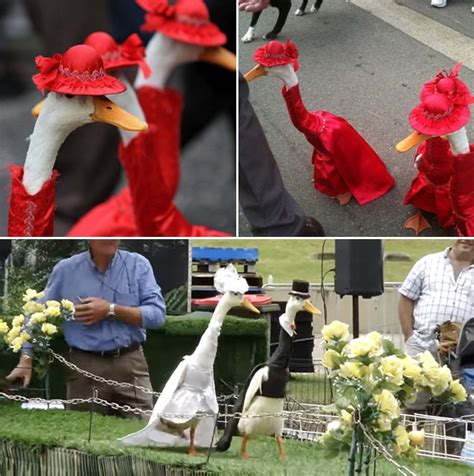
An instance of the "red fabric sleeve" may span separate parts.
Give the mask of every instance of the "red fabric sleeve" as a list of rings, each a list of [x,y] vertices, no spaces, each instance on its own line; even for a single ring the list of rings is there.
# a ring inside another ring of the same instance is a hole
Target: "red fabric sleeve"
[[[472,178],[474,171],[474,145],[470,145],[470,152],[456,156],[452,156],[453,160],[453,174],[451,182],[451,198],[454,215],[456,230],[458,236],[474,236],[474,187]]]
[[[24,168],[16,165],[10,165],[11,181],[11,187],[8,226],[8,236],[15,237],[40,237],[53,236],[55,208],[55,185],[58,173],[53,171],[51,178],[44,184],[39,192],[34,195],[30,195],[25,189],[22,182]]]

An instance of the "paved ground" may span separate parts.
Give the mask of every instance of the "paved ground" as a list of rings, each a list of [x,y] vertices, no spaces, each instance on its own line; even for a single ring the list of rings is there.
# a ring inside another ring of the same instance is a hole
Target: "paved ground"
[[[181,180],[176,202],[179,208],[191,222],[209,226],[234,234],[236,227],[235,157],[235,135],[232,126],[223,115],[210,123],[203,133],[192,141],[182,152],[181,173]],[[5,236],[6,231],[9,183],[8,165],[12,163],[23,164],[28,145],[26,139],[31,132],[34,124],[30,113],[31,107],[38,101],[39,93],[32,87],[28,92],[16,99],[0,101],[0,236]],[[32,71],[35,45],[33,38],[18,38],[14,44],[17,49],[19,66],[22,70],[25,80],[29,85]],[[23,20],[17,16],[16,21]]]
[[[383,159],[397,182],[396,187],[381,199],[361,207],[353,200],[345,207],[315,191],[312,185],[311,147],[290,123],[284,102],[280,95],[281,82],[275,78],[260,78],[250,84],[251,99],[269,140],[288,189],[308,214],[317,217],[323,224],[328,236],[413,236],[413,232],[403,228],[403,222],[414,212],[413,208],[402,205],[403,198],[415,174],[412,164],[413,153],[401,155],[394,151],[394,145],[411,131],[407,121],[409,111],[417,104],[420,86],[440,69],[451,68],[461,57],[466,65],[462,71],[462,78],[474,88],[474,58],[468,49],[473,47],[471,39],[462,32],[472,30],[474,16],[470,12],[471,1],[451,0],[457,13],[452,15],[449,25],[454,30],[433,20],[442,14],[423,7],[430,0],[408,0],[424,15],[399,5],[393,0],[354,0],[354,4],[341,0],[326,0],[319,13],[296,17],[292,14],[298,5],[295,1],[281,39],[291,38],[300,50],[300,69],[298,73],[304,100],[308,109],[324,109],[347,118],[371,144]],[[240,68],[243,73],[253,66],[252,55],[256,48],[264,43],[260,38],[249,44],[240,43]],[[259,37],[272,28],[276,18],[276,9],[272,8],[262,14],[257,29]],[[250,231],[244,215],[240,213],[240,236],[250,236]],[[424,232],[422,236],[443,236],[451,234],[433,225],[433,229]],[[250,18],[248,14],[240,13],[240,37],[247,29]],[[445,11],[450,15],[451,4]],[[472,138],[473,129],[470,125],[469,131]]]

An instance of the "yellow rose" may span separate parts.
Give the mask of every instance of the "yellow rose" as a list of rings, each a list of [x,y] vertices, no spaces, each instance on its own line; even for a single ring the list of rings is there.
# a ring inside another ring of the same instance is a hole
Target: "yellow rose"
[[[63,299],[61,302],[63,309],[69,312],[74,312],[74,304],[70,301],[66,299]]]
[[[436,361],[430,351],[426,351],[424,352],[418,356],[418,358],[423,369],[423,370],[428,369],[436,368],[440,366],[439,365]]]
[[[49,300],[45,302],[48,307],[58,307],[58,309],[61,305],[61,303],[55,300]]]
[[[24,342],[29,341],[31,339],[31,335],[28,332],[24,331],[22,332],[21,333],[19,337],[21,337]]]
[[[55,325],[48,323],[44,323],[41,328],[41,331],[46,334],[51,335],[57,333],[57,328]]]
[[[467,393],[463,385],[461,384],[460,384],[459,380],[455,380],[450,383],[450,384],[449,388],[453,398],[455,401],[460,402],[465,401],[467,398]]]
[[[21,332],[21,327],[17,326],[11,328],[7,335],[7,337],[10,342],[15,338],[19,336]]]
[[[9,328],[8,324],[4,321],[0,319],[0,335],[3,334],[7,334],[9,330]]]
[[[25,319],[23,315],[18,315],[13,319],[12,324],[13,327],[22,326],[23,324]]]
[[[382,354],[381,342],[379,333],[371,333],[366,336],[361,337],[354,339],[348,343],[344,350],[350,358],[355,358],[367,356],[374,356]]]
[[[361,378],[361,364],[352,362],[346,362],[340,366],[339,370],[339,374],[344,378]]]
[[[411,357],[407,356],[402,360],[403,364],[403,370],[404,376],[412,380],[416,383],[420,382],[421,376],[421,370],[420,366],[416,360]]]
[[[410,442],[408,434],[404,426],[400,425],[398,425],[393,432],[395,437],[396,443],[396,452],[399,453],[403,453],[409,450],[410,448]]]
[[[51,306],[52,307],[47,307],[44,313],[47,317],[56,318],[60,317],[61,315],[61,311],[59,307]]]
[[[21,337],[17,337],[13,339],[10,344],[10,347],[15,353],[21,350],[23,346],[24,342],[24,341]]]
[[[353,419],[352,417],[352,413],[349,412],[343,409],[342,411],[341,409],[341,420],[343,424],[344,425],[348,426],[352,426]]]
[[[436,396],[444,392],[449,386],[452,380],[452,376],[450,371],[447,366],[439,367],[431,367],[424,370],[421,381],[421,385],[425,386],[430,388],[432,393]]]
[[[25,314],[30,315],[36,312],[40,312],[44,311],[45,307],[43,304],[37,303],[33,301],[29,302],[27,302],[22,308],[25,313]]]
[[[398,418],[400,414],[400,410],[398,402],[394,395],[390,392],[384,388],[381,393],[373,395],[380,411],[381,412],[389,416],[393,419],[394,418]]]
[[[30,324],[36,324],[41,323],[46,321],[46,316],[44,312],[35,312],[31,317],[29,321]]]
[[[326,342],[335,341],[349,341],[349,325],[336,320],[331,322],[330,324],[326,325],[322,328],[322,336]]]
[[[324,353],[322,361],[323,366],[330,369],[334,368],[338,365],[337,364],[334,359],[337,359],[341,357],[339,353],[331,349],[329,349]]]
[[[388,381],[397,385],[402,385],[404,381],[403,378],[403,369],[404,371],[403,361],[399,358],[393,355],[389,356],[381,359],[381,364],[380,368],[383,373],[387,378]]]
[[[392,419],[386,415],[382,415],[377,419],[378,429],[382,432],[386,432],[391,430],[392,424]]]
[[[410,441],[412,445],[419,447],[423,447],[424,443],[425,435],[424,429],[417,431],[410,431],[408,434],[409,441]]]

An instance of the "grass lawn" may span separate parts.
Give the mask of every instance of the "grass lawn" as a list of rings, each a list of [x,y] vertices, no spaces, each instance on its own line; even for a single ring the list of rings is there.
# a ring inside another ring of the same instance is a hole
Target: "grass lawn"
[[[238,247],[259,248],[260,258],[256,267],[257,273],[263,276],[265,282],[267,282],[268,276],[272,275],[275,283],[289,283],[295,278],[304,279],[314,283],[320,283],[320,269],[321,263],[316,256],[322,251],[323,239],[301,240],[269,239],[235,239],[230,242],[226,240],[193,239],[191,244],[195,247]],[[404,253],[410,255],[411,261],[405,262],[386,262],[384,267],[385,281],[403,281],[410,269],[418,259],[427,254],[441,251],[451,244],[453,240],[421,239],[393,239],[384,241],[384,252],[389,253]],[[335,240],[327,239],[324,252],[334,252]],[[334,267],[334,260],[324,260],[324,272]],[[330,273],[324,280],[329,283],[333,282],[333,273]]]
[[[182,450],[164,450],[140,448],[126,448],[119,445],[115,439],[143,427],[141,422],[110,417],[94,416],[92,439],[91,443],[87,442],[89,415],[85,413],[65,411],[23,411],[16,405],[0,403],[0,438],[32,446],[64,447],[77,449],[94,454],[112,455],[123,454],[134,454],[149,460],[177,466],[193,466],[205,462],[205,457],[190,457]],[[214,453],[205,469],[221,474],[230,475],[292,475],[299,476],[316,474],[321,475],[345,475],[347,471],[347,454],[343,453],[335,458],[327,458],[322,447],[317,444],[286,440],[287,461],[281,464],[277,458],[276,442],[271,438],[262,438],[250,442],[248,449],[252,459],[246,462],[239,459],[238,453],[241,439],[235,438],[229,451],[225,453]],[[472,469],[462,464],[434,461],[421,458],[415,462],[404,462],[419,476],[459,476],[473,474]],[[380,459],[377,464],[377,475],[394,476],[398,474],[394,467]]]

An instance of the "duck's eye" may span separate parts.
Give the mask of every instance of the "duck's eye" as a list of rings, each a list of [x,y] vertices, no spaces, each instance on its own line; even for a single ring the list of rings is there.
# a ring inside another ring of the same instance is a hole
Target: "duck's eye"
[[[64,95],[67,97],[65,98],[71,99],[75,97],[76,96],[69,94]]]
[[[238,296],[240,294],[237,292],[233,292],[234,297],[235,296]]]

